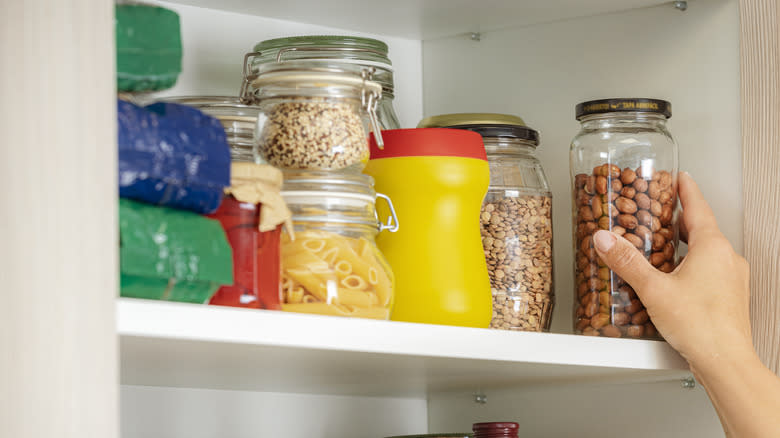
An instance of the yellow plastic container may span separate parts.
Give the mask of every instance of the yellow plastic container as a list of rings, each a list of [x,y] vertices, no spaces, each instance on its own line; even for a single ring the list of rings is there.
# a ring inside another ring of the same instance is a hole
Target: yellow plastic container
[[[409,129],[383,131],[384,150],[371,143],[371,158],[364,172],[374,177],[376,190],[392,198],[399,221],[399,231],[378,236],[377,244],[392,267],[396,280],[396,297],[391,320],[488,328],[492,315],[492,301],[489,279],[481,240],[479,218],[481,205],[489,184],[489,169],[481,136],[473,132],[450,129]],[[384,206],[376,206],[380,218],[389,215]]]

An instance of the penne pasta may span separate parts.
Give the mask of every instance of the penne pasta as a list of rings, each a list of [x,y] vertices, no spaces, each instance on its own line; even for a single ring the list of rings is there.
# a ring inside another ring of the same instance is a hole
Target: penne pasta
[[[293,287],[293,282],[294,281],[289,278],[283,276],[282,279],[281,285],[283,292],[290,291]]]
[[[322,302],[315,297],[316,296],[305,294],[302,298],[302,303],[320,303]]]
[[[355,275],[348,275],[339,283],[347,289],[354,290],[363,290],[369,285],[362,277]]]
[[[332,265],[336,264],[339,251],[339,248],[335,247],[330,247],[322,252],[321,256],[323,260]]]
[[[285,301],[291,303],[299,303],[303,302],[304,296],[304,291],[303,287],[299,286],[287,291]]]
[[[310,252],[304,250],[284,258],[286,266],[295,267],[300,267],[310,269],[328,269],[329,265],[325,260]]]
[[[348,276],[352,273],[352,266],[348,261],[344,260],[340,260],[334,265],[334,269],[338,277],[342,280]]]
[[[381,270],[377,270],[378,277],[378,281],[374,288],[378,297],[381,306],[392,307],[393,287],[389,279],[384,271],[380,269]]]
[[[298,269],[286,269],[285,273],[298,283],[302,285],[310,294],[315,296],[318,300],[327,301],[327,291],[325,285],[320,278],[309,270],[304,268]]]
[[[305,313],[383,319],[388,319],[392,302],[392,273],[381,254],[371,240],[364,238],[355,238],[322,231],[302,231],[296,234],[296,240],[292,242],[286,234],[282,239],[282,267],[283,273],[282,286],[284,301],[283,310]]]
[[[344,306],[334,305],[329,305],[325,303],[304,303],[302,304],[282,304],[282,310],[292,312],[314,314],[351,317],[355,317],[375,319],[389,319],[390,309],[380,307],[360,308],[356,308],[352,310]]]
[[[359,291],[341,288],[338,291],[338,296],[336,302],[338,304],[354,307],[365,308],[372,307],[372,303],[371,296],[367,293]]]
[[[331,239],[331,244],[339,249],[338,259],[348,261],[352,266],[353,274],[357,275],[364,278],[368,278],[368,270],[370,266],[342,239]]]
[[[301,241],[302,246],[306,249],[316,253],[320,251],[325,247],[326,243],[324,239],[307,239]]]
[[[357,308],[350,316],[354,317],[374,319],[379,319],[386,320],[390,318],[390,309],[383,307],[371,307],[367,308]]]
[[[319,239],[302,239],[300,238],[293,241],[286,242],[282,244],[282,254],[292,254],[304,251],[312,253],[316,253],[323,248],[325,244],[325,240]],[[311,243],[319,241],[321,246],[317,249],[318,245]]]
[[[377,269],[372,266],[369,268],[368,277],[367,279],[369,284],[373,286],[377,285],[379,281],[378,276]]]

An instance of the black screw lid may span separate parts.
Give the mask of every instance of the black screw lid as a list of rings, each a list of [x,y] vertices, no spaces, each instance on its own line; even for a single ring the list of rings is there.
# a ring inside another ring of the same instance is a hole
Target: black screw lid
[[[483,138],[488,137],[505,137],[530,141],[534,146],[538,146],[540,139],[538,131],[525,126],[493,124],[468,124],[462,125],[448,126],[448,128],[468,130],[479,133]]]
[[[576,119],[579,120],[586,116],[596,114],[618,112],[647,112],[660,114],[664,115],[667,119],[671,117],[671,103],[665,100],[646,98],[611,98],[607,99],[603,99],[587,101],[576,105],[575,110]]]

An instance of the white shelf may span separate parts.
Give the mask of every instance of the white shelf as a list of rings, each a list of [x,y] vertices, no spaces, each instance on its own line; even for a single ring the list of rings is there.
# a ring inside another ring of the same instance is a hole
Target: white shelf
[[[123,384],[306,393],[393,396],[424,396],[432,392],[482,389],[502,386],[597,381],[632,382],[675,379],[688,375],[686,362],[664,342],[595,338],[570,335],[529,333],[292,314],[288,313],[127,299],[119,299],[116,307],[121,349],[121,380]]]
[[[171,0],[175,3],[305,23],[376,34],[415,39],[429,39],[471,32],[480,32],[618,12],[657,5],[670,2],[666,0],[447,0],[290,0],[283,1],[255,0]]]

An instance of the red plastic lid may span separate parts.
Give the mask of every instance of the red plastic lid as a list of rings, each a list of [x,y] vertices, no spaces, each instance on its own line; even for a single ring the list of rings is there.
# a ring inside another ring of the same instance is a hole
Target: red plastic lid
[[[475,434],[475,438],[514,438],[518,437],[519,424],[515,422],[487,422],[483,423],[477,423],[473,424],[472,429]]]
[[[371,159],[420,156],[440,156],[472,158],[488,161],[481,135],[475,132],[463,130],[443,128],[418,128],[416,129],[406,129],[386,130],[382,131],[382,137],[384,141],[384,148],[380,149],[376,144],[372,133],[369,140]]]

